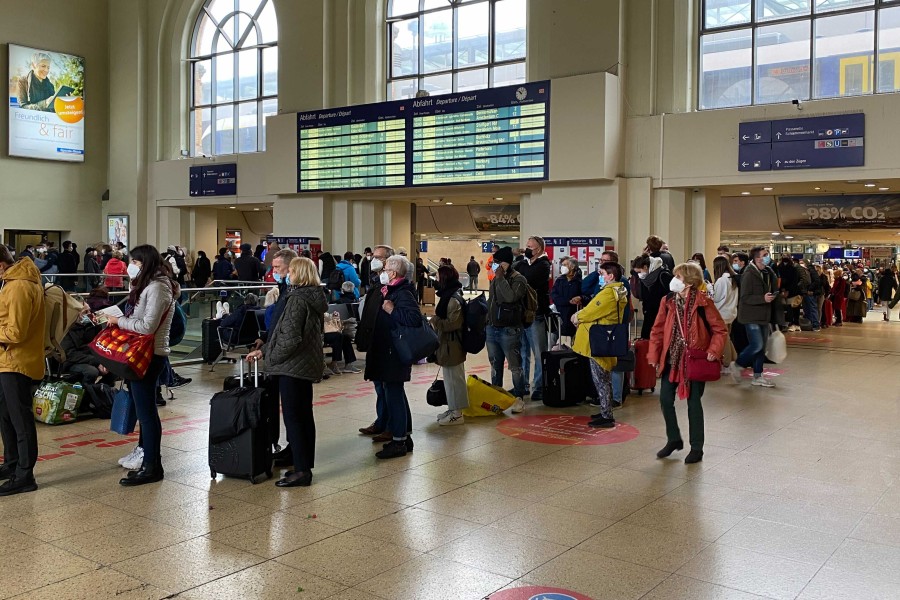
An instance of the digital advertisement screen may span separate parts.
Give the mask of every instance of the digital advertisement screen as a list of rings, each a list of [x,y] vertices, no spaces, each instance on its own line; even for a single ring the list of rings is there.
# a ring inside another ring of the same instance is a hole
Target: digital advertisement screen
[[[413,131],[412,154],[412,185],[435,185],[547,179],[547,162],[549,110],[549,81],[412,100]]]
[[[541,180],[547,180],[549,172],[549,109],[550,81],[532,83],[391,102],[298,113],[298,192]]]
[[[76,162],[84,162],[84,58],[74,55],[9,44],[9,156]]]
[[[406,126],[404,102],[391,102],[311,112],[298,114],[298,191],[305,192],[309,191],[406,186]]]

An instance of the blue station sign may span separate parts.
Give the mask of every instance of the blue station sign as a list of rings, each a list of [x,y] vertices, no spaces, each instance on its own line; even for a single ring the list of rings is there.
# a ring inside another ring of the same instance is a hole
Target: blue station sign
[[[743,123],[739,125],[739,147],[738,170],[742,172],[795,169],[852,167],[865,165],[865,115],[861,113],[839,115]]]

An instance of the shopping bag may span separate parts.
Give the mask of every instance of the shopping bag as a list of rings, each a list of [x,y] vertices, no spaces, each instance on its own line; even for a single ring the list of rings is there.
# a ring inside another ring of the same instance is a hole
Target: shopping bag
[[[110,423],[110,430],[123,435],[127,435],[134,432],[137,421],[136,409],[133,399],[129,390],[121,388],[115,393]]]
[[[474,375],[469,375],[467,379],[467,388],[469,407],[462,411],[464,416],[469,417],[502,415],[504,411],[512,406],[515,401],[515,397],[503,388],[489,383]]]
[[[765,356],[774,363],[781,363],[787,358],[787,346],[785,337],[780,330],[775,330],[769,337],[766,344]]]
[[[33,412],[35,420],[51,425],[75,422],[84,394],[84,388],[80,385],[56,379],[44,379],[33,395]]]

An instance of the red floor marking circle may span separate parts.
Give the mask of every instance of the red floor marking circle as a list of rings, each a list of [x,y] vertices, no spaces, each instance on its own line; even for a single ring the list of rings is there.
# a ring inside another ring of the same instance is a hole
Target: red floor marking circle
[[[633,426],[620,422],[612,429],[591,428],[587,425],[591,419],[585,416],[565,415],[536,415],[534,416],[513,417],[504,420],[497,424],[498,431],[508,436],[522,440],[546,444],[565,445],[602,445],[626,442],[636,438],[640,432]]]
[[[771,368],[773,369],[765,369],[764,367],[763,375],[767,377],[777,377],[782,375],[786,372],[785,369]],[[753,377],[753,373],[752,370],[745,370],[741,372],[744,379],[749,379]]]
[[[533,586],[517,588],[500,591],[489,596],[489,600],[592,600],[591,598],[573,591],[556,588]]]

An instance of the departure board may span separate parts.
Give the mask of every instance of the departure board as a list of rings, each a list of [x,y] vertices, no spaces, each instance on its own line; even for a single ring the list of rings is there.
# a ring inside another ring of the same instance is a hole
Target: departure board
[[[548,174],[549,81],[412,100],[412,185],[446,185],[546,179]]]
[[[302,113],[298,113],[298,192],[393,187],[406,186],[407,162],[407,122],[405,118],[406,102],[392,102]]]
[[[361,189],[547,180],[549,172],[549,115],[550,81],[532,83],[391,102],[298,113],[298,193]]]

